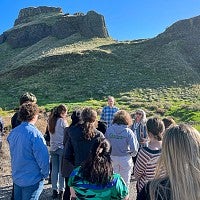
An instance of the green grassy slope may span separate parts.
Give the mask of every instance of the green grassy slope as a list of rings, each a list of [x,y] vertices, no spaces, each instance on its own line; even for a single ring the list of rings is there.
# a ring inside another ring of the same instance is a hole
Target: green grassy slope
[[[145,109],[149,116],[154,114],[174,116],[177,121],[187,121],[193,123],[198,127],[200,119],[200,79],[199,75],[200,69],[198,63],[200,48],[197,42],[181,39],[168,41],[158,38],[141,41],[136,41],[118,42],[109,38],[99,39],[101,38],[85,39],[78,35],[74,35],[68,38],[60,40],[52,37],[48,37],[29,47],[25,48],[12,49],[5,43],[0,45],[0,91],[1,95],[0,102],[0,107],[7,110],[12,109],[17,106],[18,99],[21,94],[26,91],[32,91],[38,98],[38,103],[48,109],[58,103],[66,103],[71,111],[75,107],[79,107],[91,105],[98,109],[103,105],[107,95],[114,95],[117,99],[119,107],[126,109],[132,112],[137,108],[141,107]]]

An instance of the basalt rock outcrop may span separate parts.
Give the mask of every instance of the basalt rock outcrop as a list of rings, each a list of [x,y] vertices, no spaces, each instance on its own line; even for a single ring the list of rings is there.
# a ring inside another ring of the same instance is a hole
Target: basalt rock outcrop
[[[94,11],[89,11],[86,15],[80,12],[70,15],[69,13],[65,14],[62,12],[61,8],[49,7],[43,6],[41,7],[33,7],[25,8],[21,10],[17,19],[15,20],[14,27],[0,35],[0,44],[6,42],[14,48],[24,47],[32,45],[36,43],[42,39],[49,36],[53,36],[62,39],[74,34],[78,33],[84,37],[88,38],[97,37],[103,38],[108,37],[107,29],[105,23],[104,16],[99,14]]]
[[[197,16],[192,18],[178,21],[179,22],[176,22],[167,28],[164,32],[160,34],[156,37],[151,40],[154,40],[156,44],[163,45],[173,41],[183,40],[188,42],[189,41],[196,44],[196,43],[200,43],[200,39],[199,35],[200,31],[200,16]]]

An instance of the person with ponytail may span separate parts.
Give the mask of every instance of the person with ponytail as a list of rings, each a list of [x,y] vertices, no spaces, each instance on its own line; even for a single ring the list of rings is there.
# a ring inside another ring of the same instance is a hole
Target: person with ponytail
[[[124,181],[120,175],[113,172],[113,169],[111,157],[111,146],[109,142],[104,138],[98,138],[94,143],[91,148],[90,153],[87,159],[83,162],[81,166],[75,169],[71,174],[69,179],[68,184],[71,188],[72,198],[81,199],[128,199],[128,189]]]
[[[159,160],[157,169],[155,179],[145,185],[139,194],[137,200],[200,200],[200,133],[194,128],[189,125],[183,124],[178,125],[173,125],[168,128],[165,133],[163,139],[162,152]],[[161,173],[163,168],[165,172],[164,177]]]
[[[52,198],[54,199],[58,197],[62,199],[63,194],[64,190],[64,179],[62,176],[61,171],[61,167],[63,152],[64,147],[63,143],[64,131],[65,127],[68,125],[66,120],[67,110],[66,106],[62,104],[53,109],[50,115],[48,125],[48,129],[50,133],[50,152],[52,163],[52,170],[51,177],[53,193]],[[59,183],[57,187],[57,185],[59,179]]]
[[[81,166],[82,162],[86,160],[89,154],[91,147],[97,138],[101,137],[104,138],[104,137],[103,133],[102,133],[96,129],[97,123],[97,112],[94,110],[90,108],[84,108],[81,114],[81,122],[75,126],[70,127],[70,129],[68,129],[68,139],[66,143],[66,149],[64,153],[64,159],[65,159],[75,167]]]

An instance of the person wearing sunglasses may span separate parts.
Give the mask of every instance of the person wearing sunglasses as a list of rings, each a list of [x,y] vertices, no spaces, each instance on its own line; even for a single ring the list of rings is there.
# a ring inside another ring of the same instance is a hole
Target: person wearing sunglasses
[[[147,147],[148,145],[148,138],[146,124],[147,120],[145,111],[141,109],[137,109],[139,110],[136,110],[134,117],[132,126],[130,127],[132,131],[133,131],[137,138],[137,140],[139,144],[139,148],[143,147]],[[132,157],[134,165],[135,165],[137,157],[137,155],[134,157]],[[134,172],[134,168],[133,166],[133,170]]]
[[[131,127],[131,129],[135,134],[137,137],[138,142],[140,145],[140,147],[143,147],[148,146],[148,142],[146,124],[147,119],[146,118],[146,114],[144,110],[140,109],[138,109],[135,114],[135,116],[133,124]]]

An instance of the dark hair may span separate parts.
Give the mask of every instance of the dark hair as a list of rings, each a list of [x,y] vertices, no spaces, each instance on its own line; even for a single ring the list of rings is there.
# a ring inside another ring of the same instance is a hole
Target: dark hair
[[[107,139],[103,138],[98,138],[94,143],[91,148],[91,150],[88,158],[81,166],[80,172],[81,172],[83,178],[89,182],[104,186],[106,186],[112,179],[113,172],[112,161],[110,156],[111,152],[111,146]]]
[[[95,124],[97,117],[97,112],[91,108],[85,108],[82,112],[81,117],[83,122],[82,126],[83,124],[83,130],[84,138],[88,140],[89,140],[95,136],[95,128],[96,128]]]
[[[75,125],[81,121],[81,110],[76,110],[72,112],[71,118],[72,122],[71,122],[70,126],[74,126]]]
[[[104,134],[105,134],[107,127],[107,123],[103,121],[98,121],[98,123],[97,130],[98,130]]]
[[[114,115],[113,124],[115,123],[119,125],[126,125],[130,126],[132,124],[132,120],[131,116],[127,111],[123,110],[121,110],[117,111]]]
[[[147,131],[151,133],[154,137],[155,138],[159,141],[163,140],[162,139],[162,134],[165,129],[164,124],[162,120],[156,117],[148,119],[146,126],[147,126]]]
[[[163,118],[162,120],[164,124],[165,128],[166,129],[170,127],[168,126],[175,125],[176,124],[173,118],[171,117],[165,117],[167,118]]]
[[[36,103],[37,101],[37,99],[35,95],[29,92],[25,92],[27,93],[22,94],[19,101],[20,101],[20,105],[21,105],[26,102],[32,102]]]
[[[39,114],[39,110],[38,105],[32,102],[27,102],[29,103],[25,103],[20,106],[18,117],[20,120],[21,121],[31,121],[34,117],[35,115]]]
[[[60,104],[58,107],[54,107],[51,112],[49,117],[49,121],[48,126],[49,132],[53,134],[55,132],[55,128],[56,124],[58,118],[61,118],[61,114],[64,112],[67,112],[67,109],[65,105],[64,104]]]

